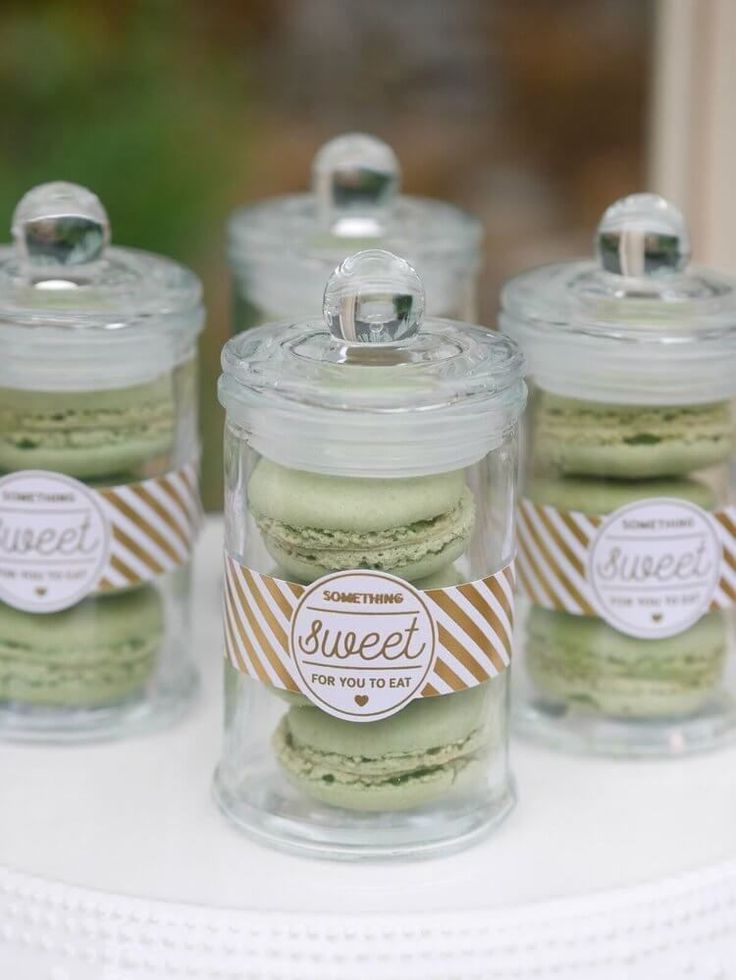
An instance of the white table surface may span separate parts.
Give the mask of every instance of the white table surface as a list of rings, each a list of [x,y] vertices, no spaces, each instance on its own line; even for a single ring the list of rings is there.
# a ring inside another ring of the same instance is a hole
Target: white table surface
[[[203,535],[197,564],[194,639],[202,660],[204,693],[192,713],[174,729],[125,742],[55,748],[17,745],[0,745],[0,978],[11,980],[150,980],[171,976],[282,978],[323,977],[573,977],[736,978],[736,749],[677,761],[608,762],[567,757],[514,742],[511,760],[519,788],[519,805],[495,836],[456,856],[412,863],[349,865],[288,856],[253,843],[228,825],[210,801],[210,779],[219,751],[222,640],[220,618],[221,524],[211,519]],[[174,935],[189,937],[186,957]]]

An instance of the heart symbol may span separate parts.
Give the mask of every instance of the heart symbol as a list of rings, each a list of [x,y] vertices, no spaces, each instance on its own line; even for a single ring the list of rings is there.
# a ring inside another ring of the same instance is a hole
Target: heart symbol
[[[651,617],[653,621],[658,623],[659,622],[663,619],[663,614],[661,613],[652,613]]]
[[[43,587],[36,587],[35,589],[35,593],[39,596],[44,597],[47,592],[47,588]]]
[[[368,702],[370,698],[366,695],[355,695],[354,699],[356,703],[359,707],[364,707]]]

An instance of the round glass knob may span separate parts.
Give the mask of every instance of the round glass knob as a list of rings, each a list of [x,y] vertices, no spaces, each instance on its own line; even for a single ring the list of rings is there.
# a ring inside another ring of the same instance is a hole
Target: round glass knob
[[[15,210],[12,222],[12,233],[18,252],[27,264],[46,268],[87,265],[101,259],[110,238],[109,221],[105,210],[96,195],[84,187],[66,182],[50,182],[35,187],[22,198]]]
[[[681,272],[690,260],[690,242],[687,227],[681,212],[663,197],[648,193],[631,195],[618,200],[605,211],[597,230],[596,243],[600,263],[606,271],[628,277],[650,277]]]
[[[342,343],[353,344],[388,345],[398,344],[417,334],[424,313],[425,297],[422,282],[416,271],[403,259],[387,251],[375,249],[359,252],[345,259],[328,280],[324,295],[323,312],[325,320],[333,337]]]
[[[316,200],[319,220],[323,226],[329,228],[334,234],[346,237],[378,236],[382,233],[388,212],[398,191],[400,180],[400,167],[397,157],[389,146],[373,136],[357,133],[337,137],[323,146],[314,159],[312,169],[312,187]]]

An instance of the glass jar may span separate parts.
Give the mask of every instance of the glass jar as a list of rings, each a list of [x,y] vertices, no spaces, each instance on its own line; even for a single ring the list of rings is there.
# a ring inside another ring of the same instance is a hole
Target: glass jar
[[[311,192],[287,196],[239,209],[232,215],[228,228],[228,255],[233,277],[234,331],[277,320],[319,313],[324,285],[337,263],[358,249],[385,248],[408,257],[425,280],[427,310],[432,315],[474,320],[476,313],[476,282],[483,229],[475,218],[446,203],[399,194],[400,166],[391,148],[373,136],[352,133],[335,138],[320,149],[313,163]]]
[[[733,652],[736,553],[733,468],[736,379],[736,294],[731,279],[689,266],[689,236],[680,212],[657,195],[641,194],[622,199],[607,210],[597,230],[597,260],[551,265],[519,275],[503,290],[501,327],[521,344],[529,358],[532,386],[525,480],[518,516],[519,580],[524,599],[519,618],[519,644],[524,660],[514,679],[519,728],[550,745],[615,755],[670,755],[711,747],[734,735],[736,680]]]
[[[423,318],[424,296],[420,279],[408,263],[383,250],[365,250],[345,260],[326,284],[323,320],[266,325],[226,343],[219,392],[226,410],[225,459],[227,705],[223,755],[215,780],[216,799],[231,821],[270,844],[342,858],[434,852],[466,843],[500,820],[512,806],[513,794],[507,766],[507,667],[511,652],[513,525],[518,423],[525,399],[521,353],[509,339],[468,324]]]
[[[31,190],[19,203],[13,219],[14,246],[0,249],[0,736],[68,740],[117,735],[171,719],[189,702],[197,684],[189,643],[189,573],[192,548],[199,521],[196,379],[196,339],[203,322],[200,282],[190,271],[163,257],[109,246],[109,224],[103,207],[93,193],[70,183],[49,183]]]

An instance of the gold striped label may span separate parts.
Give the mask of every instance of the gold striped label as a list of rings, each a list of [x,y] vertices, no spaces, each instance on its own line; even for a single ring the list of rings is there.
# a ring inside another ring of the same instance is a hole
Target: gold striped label
[[[109,554],[106,567],[97,584],[96,591],[105,592],[137,586],[174,570],[189,562],[202,521],[202,509],[199,491],[198,463],[194,461],[174,471],[140,482],[96,490],[110,530]]]
[[[523,499],[517,510],[517,570],[520,592],[535,605],[583,616],[601,618],[620,631],[641,638],[660,638],[682,632],[706,613],[733,606],[736,598],[736,507],[727,507],[711,514],[686,501],[669,498],[645,498],[607,515],[591,515],[576,511],[563,511]]]
[[[421,591],[394,576],[363,570],[334,573],[307,587],[253,571],[226,554],[225,561],[224,622],[226,656],[235,669],[273,687],[303,694],[332,715],[355,721],[372,721],[393,714],[414,698],[440,696],[473,687],[501,674],[509,665],[512,652],[514,577],[512,564],[487,577],[461,585]]]

